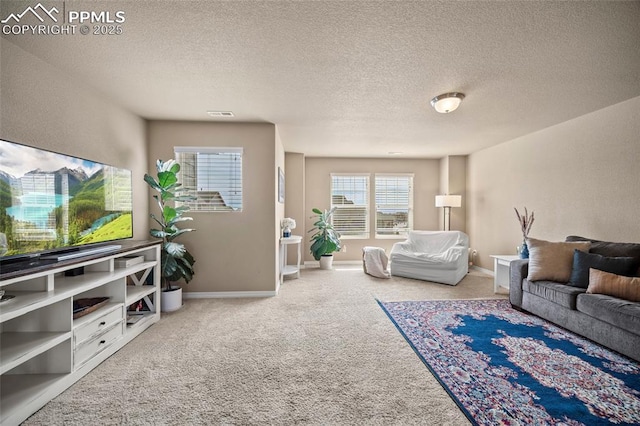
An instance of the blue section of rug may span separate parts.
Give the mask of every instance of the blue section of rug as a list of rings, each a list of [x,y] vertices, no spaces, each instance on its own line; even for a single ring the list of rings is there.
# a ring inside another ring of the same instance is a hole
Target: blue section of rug
[[[640,425],[640,364],[539,318],[514,310],[506,300],[460,300],[453,301],[378,302],[414,350],[453,398],[472,423],[480,425]]]

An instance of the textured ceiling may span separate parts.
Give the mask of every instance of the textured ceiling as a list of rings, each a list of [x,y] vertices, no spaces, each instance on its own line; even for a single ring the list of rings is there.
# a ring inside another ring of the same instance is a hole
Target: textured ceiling
[[[388,156],[388,151],[401,151],[405,157],[437,157],[466,154],[527,134],[640,95],[640,2],[506,2],[308,1],[304,2],[132,1],[66,1],[65,10],[125,11],[122,35],[27,36],[3,35],[9,41],[104,94],[130,111],[147,119],[209,120],[206,110],[233,111],[236,118],[219,120],[271,122],[277,124],[285,149],[313,156]],[[460,108],[452,114],[437,114],[428,103],[432,97],[453,90],[467,94]],[[2,17],[36,2],[2,1]],[[41,0],[45,6],[62,2]]]

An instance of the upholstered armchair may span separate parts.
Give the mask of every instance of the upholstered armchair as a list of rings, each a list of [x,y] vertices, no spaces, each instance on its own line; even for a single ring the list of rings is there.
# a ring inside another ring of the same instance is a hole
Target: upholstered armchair
[[[406,241],[395,243],[390,253],[390,271],[392,276],[399,276],[436,282],[455,286],[468,273],[468,262],[469,238],[465,233],[458,231],[410,231]]]

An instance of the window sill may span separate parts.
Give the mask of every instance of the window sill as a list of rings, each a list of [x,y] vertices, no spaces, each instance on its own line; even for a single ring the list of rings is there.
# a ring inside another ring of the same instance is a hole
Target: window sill
[[[376,234],[375,239],[381,239],[400,240],[406,240],[408,237],[408,235],[377,235]]]

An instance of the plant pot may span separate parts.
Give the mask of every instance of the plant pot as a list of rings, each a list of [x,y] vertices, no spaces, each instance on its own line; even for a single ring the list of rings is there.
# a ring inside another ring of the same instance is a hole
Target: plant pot
[[[291,235],[291,229],[289,227],[285,227],[283,230],[283,237],[285,238],[289,238]]]
[[[319,261],[320,263],[320,269],[332,269],[333,255],[322,255]]]
[[[161,293],[161,312],[171,312],[179,309],[182,305],[182,288],[177,286],[172,286],[170,290],[163,290]]]

